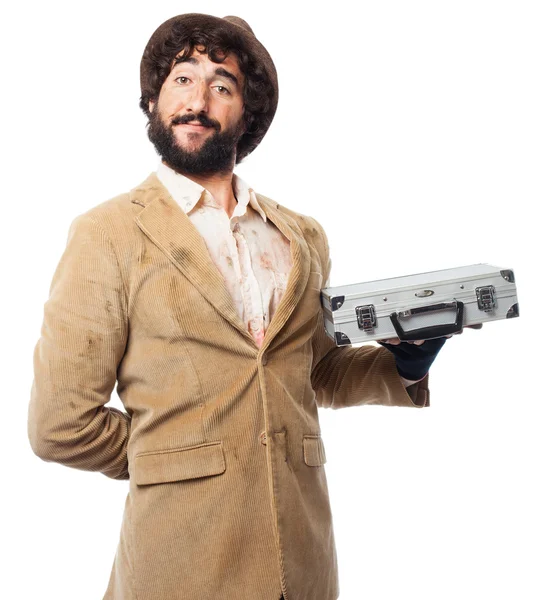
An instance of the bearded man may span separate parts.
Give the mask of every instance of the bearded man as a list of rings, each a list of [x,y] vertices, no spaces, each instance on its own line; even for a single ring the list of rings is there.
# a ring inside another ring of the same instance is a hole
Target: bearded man
[[[375,346],[338,347],[325,331],[319,292],[328,284],[331,262],[325,231],[316,219],[296,212],[255,190],[233,170],[261,142],[274,117],[278,101],[278,80],[272,59],[246,22],[239,18],[190,13],[168,19],[154,31],[142,56],[140,106],[148,119],[148,136],[160,157],[157,169],[129,191],[98,204],[73,220],[64,252],[54,274],[40,338],[34,352],[34,378],[29,409],[28,432],[32,448],[39,458],[129,482],[117,551],[103,600],[335,600],[339,594],[335,539],[325,471],[326,455],[318,418],[318,406],[332,409],[371,404],[406,407],[429,407],[428,369],[445,339],[409,344],[391,340]],[[106,405],[115,385],[125,411]]]

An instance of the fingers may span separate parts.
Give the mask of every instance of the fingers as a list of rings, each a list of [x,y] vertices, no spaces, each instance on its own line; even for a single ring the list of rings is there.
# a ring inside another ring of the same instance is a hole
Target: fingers
[[[384,340],[380,340],[381,342],[395,345],[399,345],[402,341],[398,338],[389,338],[391,339]],[[423,344],[425,340],[413,340],[406,342],[412,344],[419,345]]]
[[[379,340],[380,342],[387,343],[395,345],[399,345],[402,341],[398,338],[389,338],[391,339],[383,340]],[[405,343],[407,343],[417,345],[421,345],[427,340],[410,340]],[[441,336],[443,337],[450,338],[454,335],[452,334],[445,336]]]

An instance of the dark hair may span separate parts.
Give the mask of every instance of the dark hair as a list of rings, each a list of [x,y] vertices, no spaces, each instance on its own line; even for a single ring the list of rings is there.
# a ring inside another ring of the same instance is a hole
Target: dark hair
[[[138,105],[149,118],[149,100],[155,101],[158,97],[162,85],[170,72],[177,54],[186,49],[180,59],[190,58],[197,46],[204,46],[200,53],[207,53],[211,61],[221,64],[231,51],[237,56],[239,66],[244,77],[243,95],[245,132],[237,143],[236,165],[240,163],[259,143],[265,134],[274,116],[270,113],[271,101],[275,92],[268,75],[263,66],[248,52],[240,35],[230,32],[219,26],[187,28],[183,23],[174,23],[171,35],[159,45],[151,47],[144,56],[144,60],[149,60],[153,66],[147,88],[143,91]]]

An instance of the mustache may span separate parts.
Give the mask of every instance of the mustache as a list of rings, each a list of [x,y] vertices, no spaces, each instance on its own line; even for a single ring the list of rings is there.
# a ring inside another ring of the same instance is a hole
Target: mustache
[[[211,120],[202,114],[197,116],[193,115],[186,115],[184,116],[179,116],[171,120],[172,125],[186,124],[192,121],[198,121],[202,125],[208,127],[212,127],[218,130],[221,128],[218,123]]]

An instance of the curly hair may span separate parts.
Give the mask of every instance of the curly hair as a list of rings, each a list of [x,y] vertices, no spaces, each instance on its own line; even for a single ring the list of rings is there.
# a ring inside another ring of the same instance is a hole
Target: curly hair
[[[140,97],[139,106],[147,117],[150,116],[149,101],[158,99],[161,87],[171,70],[178,53],[185,51],[178,60],[182,61],[191,56],[195,49],[208,56],[214,63],[222,63],[231,51],[237,56],[239,66],[244,77],[243,95],[245,132],[237,143],[236,164],[240,163],[259,143],[271,123],[273,116],[270,112],[271,101],[276,93],[263,66],[248,52],[240,35],[232,33],[217,25],[207,28],[194,27],[190,29],[181,23],[175,23],[172,29],[172,34],[159,45],[148,48],[144,54],[144,60],[149,60],[153,66],[148,85]],[[204,46],[202,50],[196,47]]]

